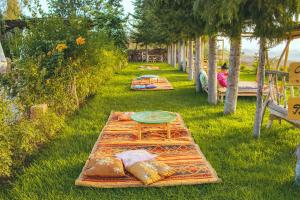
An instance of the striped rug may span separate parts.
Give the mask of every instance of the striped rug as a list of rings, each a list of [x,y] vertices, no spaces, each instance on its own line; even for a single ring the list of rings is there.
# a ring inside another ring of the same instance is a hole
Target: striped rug
[[[177,172],[175,175],[148,186],[147,187],[173,186],[178,185],[189,185],[211,183],[221,182],[215,171],[206,159],[198,146],[193,140],[180,115],[177,113],[177,119],[171,125],[171,139],[167,139],[166,132],[162,127],[156,126],[143,129],[143,136],[142,140],[137,140],[137,124],[133,121],[118,121],[118,115],[122,114],[118,112],[112,112],[106,125],[103,129],[91,153],[96,153],[105,156],[112,156],[118,153],[130,150],[144,149],[151,153],[158,155],[157,159],[175,168]],[[87,161],[81,173],[75,183],[78,186],[82,186],[104,188],[116,188],[139,187],[146,187],[141,182],[128,173],[127,173],[125,177],[119,178],[86,177],[82,174],[86,170]]]
[[[172,85],[167,79],[167,78],[160,77],[157,81],[155,80],[152,81],[151,84],[157,86],[156,88],[150,89],[137,89],[133,86],[142,85],[146,85],[150,83],[148,81],[135,79],[132,81],[131,88],[133,90],[139,90],[144,91],[153,90],[151,91],[160,90],[172,90],[174,89]]]

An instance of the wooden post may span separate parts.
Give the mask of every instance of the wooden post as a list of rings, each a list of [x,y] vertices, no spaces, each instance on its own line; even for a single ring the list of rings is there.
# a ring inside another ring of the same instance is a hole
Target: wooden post
[[[260,136],[262,123],[263,117],[262,112],[263,114],[263,93],[265,74],[265,58],[266,44],[266,40],[265,38],[261,38],[260,41],[259,59],[258,74],[258,84],[257,97],[256,110],[254,126],[254,136],[255,138],[259,138]]]
[[[141,140],[142,138],[142,125],[139,123],[137,123],[138,136],[138,140]]]
[[[286,53],[286,51],[287,51],[290,44],[290,40],[288,40],[286,45],[278,61],[276,66],[276,70],[279,71],[280,65],[281,62],[283,58]],[[278,85],[278,77],[276,73],[275,78],[275,83],[274,81],[275,88],[277,92],[276,100],[278,104],[280,104],[281,98]]]
[[[170,124],[168,123],[166,124],[167,132],[167,139],[170,139],[171,137],[171,133]]]
[[[45,114],[47,113],[48,109],[48,105],[46,104],[38,104],[40,105],[35,105],[30,107],[30,119],[33,120],[37,119],[41,117]]]
[[[287,108],[287,100],[286,85],[286,78],[284,75],[282,82],[283,92],[284,104],[284,108]],[[289,53],[289,46],[290,45],[288,45],[286,49],[284,64],[284,70],[286,73],[287,69],[287,64]],[[290,40],[289,39],[288,44],[289,44],[290,44]]]
[[[149,56],[148,49],[148,45],[146,43],[146,61],[148,64],[149,60]]]
[[[216,56],[216,36],[210,36],[209,39],[209,49],[208,68],[208,103],[215,105],[216,105],[218,101],[217,90],[217,75]]]
[[[193,78],[194,74],[193,59],[193,42],[190,38],[189,42],[188,55],[188,62],[189,74],[188,78],[189,80],[193,80],[194,76]]]

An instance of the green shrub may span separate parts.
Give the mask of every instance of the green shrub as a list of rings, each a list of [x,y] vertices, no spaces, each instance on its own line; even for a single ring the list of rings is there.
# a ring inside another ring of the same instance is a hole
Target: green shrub
[[[0,125],[1,129],[0,134],[0,177],[6,177],[10,176],[11,172],[12,158],[11,143],[8,135],[10,131],[10,127],[7,120],[11,115],[11,113],[9,109],[9,102],[7,102],[4,98],[4,96],[0,96]]]
[[[243,71],[247,68],[245,64],[241,64],[240,69],[242,71]]]
[[[94,17],[87,18],[72,12],[66,19],[55,13],[47,14],[43,14],[41,19],[31,21],[27,24],[29,28],[24,31],[15,31],[8,39],[5,44],[7,45],[14,64],[11,72],[5,75],[0,78],[1,87],[5,88],[11,99],[18,99],[15,103],[3,97],[0,102],[0,106],[4,108],[0,111],[0,124],[1,128],[0,137],[0,177],[10,177],[23,163],[24,159],[38,150],[41,146],[49,141],[60,130],[64,123],[64,116],[72,114],[87,97],[96,94],[97,90],[118,70],[127,65],[127,60],[123,50],[116,47],[116,43],[108,33],[113,33],[106,30],[110,27],[99,29],[102,22],[94,23],[98,25],[91,28],[91,20]],[[32,120],[28,119],[30,107],[37,104],[45,104],[49,105],[50,111],[46,114],[38,119]],[[18,107],[20,112],[18,120],[9,120],[13,114],[10,108],[9,104],[19,105]],[[122,27],[119,27],[118,31],[122,31]]]
[[[1,128],[0,137],[0,178],[7,178],[11,176],[14,171],[12,169],[17,169],[21,167],[26,157],[32,154],[39,149],[39,147],[46,143],[63,127],[64,123],[63,117],[58,116],[54,113],[50,111],[41,117],[34,120],[30,120],[24,117],[13,122],[11,116],[15,115],[10,108],[11,108],[12,102],[4,99],[7,98],[2,96],[0,101],[1,109],[2,107],[0,114],[1,118],[0,124]]]

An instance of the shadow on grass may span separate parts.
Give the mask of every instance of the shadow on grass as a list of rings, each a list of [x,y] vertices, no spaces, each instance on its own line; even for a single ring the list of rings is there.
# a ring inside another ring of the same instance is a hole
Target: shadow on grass
[[[196,95],[192,82],[188,81],[185,74],[167,68],[154,73],[165,75],[174,85],[175,90],[169,91],[130,91],[131,76],[138,74],[135,70],[127,69],[106,84],[104,88],[99,89],[99,93],[88,101],[78,113],[67,120],[66,126],[53,142],[42,150],[35,158],[30,167],[26,168],[24,174],[20,175],[12,186],[5,191],[9,195],[8,199],[121,199],[197,199],[201,198],[207,199],[300,199],[299,189],[292,185],[295,160],[292,154],[297,143],[300,139],[298,130],[292,130],[285,122],[281,127],[277,124],[270,130],[263,129],[261,140],[253,140],[252,131],[255,108],[255,98],[239,98],[238,111],[236,115],[230,116],[223,116],[223,104],[212,106],[208,105],[206,93]],[[111,110],[120,111],[165,110],[180,113],[188,126],[196,142],[219,175],[224,183],[192,186],[183,186],[156,188],[97,189],[75,187],[74,182],[80,173],[101,130],[106,122]]]

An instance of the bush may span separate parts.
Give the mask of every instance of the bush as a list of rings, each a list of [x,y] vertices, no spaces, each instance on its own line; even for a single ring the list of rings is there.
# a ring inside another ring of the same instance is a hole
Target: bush
[[[245,64],[241,64],[240,68],[241,70],[242,71],[243,71],[247,68]]]
[[[24,31],[19,31],[15,30],[5,43],[13,61],[13,67],[11,72],[0,78],[1,87],[5,88],[9,97],[2,96],[0,102],[0,124],[1,128],[0,137],[0,177],[7,178],[14,174],[16,169],[20,168],[27,157],[37,151],[41,146],[49,141],[60,130],[64,123],[64,117],[73,113],[89,96],[94,95],[101,86],[118,70],[127,65],[126,57],[124,53],[124,49],[116,48],[117,43],[108,36],[115,32],[114,30],[108,31],[108,27],[100,27],[101,22],[91,23],[91,19],[99,19],[94,17],[87,18],[81,15],[76,16],[76,13],[70,12],[66,18],[54,13],[44,14],[37,20],[32,20],[27,24],[29,28]],[[46,115],[34,120],[28,119],[30,107],[37,104],[47,104],[50,109]],[[19,113],[17,118],[14,118],[14,113],[11,105],[17,106]],[[122,27],[118,27],[118,32],[122,31]],[[94,28],[91,24],[97,24]],[[14,102],[10,99],[16,99]]]
[[[6,108],[5,110],[3,109],[0,112],[1,119],[0,124],[1,128],[0,137],[0,178],[7,178],[11,176],[13,172],[13,169],[17,169],[21,166],[26,157],[32,154],[39,149],[39,147],[46,143],[63,127],[64,123],[63,117],[59,117],[54,113],[50,111],[41,117],[34,120],[30,120],[23,116],[17,119],[13,116],[19,115],[13,112],[11,108],[13,104],[12,100],[7,100],[7,97],[1,95],[0,104],[1,108]],[[51,121],[51,124],[48,122]]]

